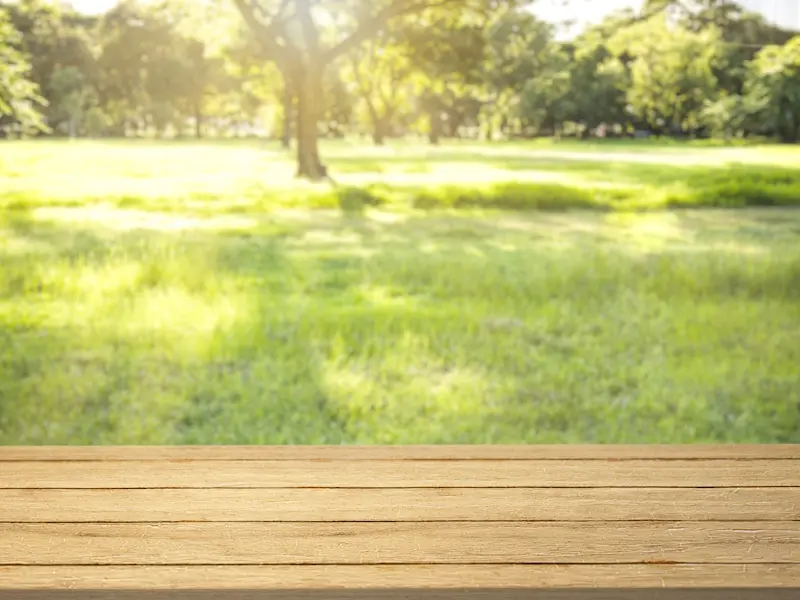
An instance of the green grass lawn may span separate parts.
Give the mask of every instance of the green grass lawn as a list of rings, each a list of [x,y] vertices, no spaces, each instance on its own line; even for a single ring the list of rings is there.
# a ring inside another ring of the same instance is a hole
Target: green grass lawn
[[[800,206],[800,146],[712,146],[649,142],[542,142],[479,144],[466,142],[445,144],[440,147],[396,143],[380,149],[344,141],[326,141],[321,150],[338,185],[301,185],[293,179],[292,157],[270,142],[151,142],[34,141],[0,144],[0,208],[30,209],[45,206],[83,206],[95,204],[152,211],[203,214],[262,212],[281,208],[345,208],[357,210],[363,205],[379,205],[395,211],[413,208],[490,209],[597,209],[605,211],[637,211],[678,207]]]
[[[614,144],[541,144],[402,146],[373,150],[341,142],[326,147],[335,176],[348,193],[291,182],[291,163],[273,147],[254,144],[0,143],[0,444],[255,443],[800,442],[800,210],[783,207],[728,210],[520,212],[461,205],[461,210],[415,210],[398,189],[434,195],[453,186],[553,185],[553,198],[559,189],[636,189],[636,208],[648,205],[648,195],[706,180],[720,186],[737,169],[760,184],[791,189],[800,168],[798,149]],[[372,183],[396,195],[386,206],[360,211],[357,191]],[[302,202],[333,195],[354,210],[302,209]]]

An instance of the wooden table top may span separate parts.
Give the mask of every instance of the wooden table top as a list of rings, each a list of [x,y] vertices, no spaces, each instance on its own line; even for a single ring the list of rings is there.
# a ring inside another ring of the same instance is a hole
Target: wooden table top
[[[800,598],[800,446],[730,446],[213,447],[0,447],[0,598],[128,598],[364,598],[616,598],[687,597],[687,591],[704,598]]]

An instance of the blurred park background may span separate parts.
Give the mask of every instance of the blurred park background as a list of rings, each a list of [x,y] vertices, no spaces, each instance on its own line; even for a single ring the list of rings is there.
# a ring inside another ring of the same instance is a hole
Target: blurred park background
[[[0,444],[800,442],[800,4],[795,0],[537,0],[78,0],[1,0],[0,5]]]

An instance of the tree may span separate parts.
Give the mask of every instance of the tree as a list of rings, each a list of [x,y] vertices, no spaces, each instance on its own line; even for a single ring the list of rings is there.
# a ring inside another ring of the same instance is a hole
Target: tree
[[[386,137],[390,132],[393,121],[399,116],[402,110],[409,111],[411,102],[411,87],[410,78],[413,72],[413,68],[405,48],[401,46],[393,32],[387,29],[356,50],[350,53],[348,67],[346,71],[353,83],[353,89],[363,102],[371,126],[373,140],[376,145],[383,145]]]
[[[43,106],[44,101],[39,94],[37,86],[30,79],[31,65],[23,53],[17,48],[21,44],[22,36],[12,25],[4,8],[0,6],[0,127],[5,123],[22,133],[46,129],[36,106]]]
[[[68,8],[42,0],[22,0],[6,6],[12,22],[21,35],[18,48],[30,58],[29,78],[48,101],[41,109],[46,121],[53,130],[64,124],[69,125],[69,117],[64,110],[65,104],[69,104],[70,100],[60,98],[59,93],[63,90],[71,94],[74,90],[60,87],[52,88],[51,83],[64,83],[64,75],[56,75],[62,69],[76,69],[81,75],[85,87],[92,87],[97,73],[88,33],[95,20],[78,15]]]
[[[274,62],[294,91],[297,102],[297,175],[312,179],[320,179],[326,176],[326,169],[320,160],[318,146],[318,127],[324,70],[335,60],[353,50],[379,33],[390,20],[405,15],[422,13],[432,8],[445,7],[455,10],[465,10],[472,3],[480,3],[480,0],[341,0],[334,2],[323,2],[319,0],[233,0],[244,19],[261,44],[265,57]]]
[[[280,123],[280,139],[284,149],[289,149],[291,145],[294,110],[294,92],[282,78],[275,65],[265,60],[258,44],[247,33],[243,23],[238,23],[239,26],[231,36],[222,53],[223,62],[233,84],[242,96],[241,106],[248,115],[253,116],[260,108],[271,104],[280,107],[280,111],[275,121]]]
[[[87,110],[84,119],[84,126],[86,134],[90,137],[99,137],[107,135],[112,124],[111,120],[108,115],[102,107],[98,105],[94,105]]]
[[[759,49],[767,45],[782,45],[792,38],[791,33],[767,22],[761,14],[745,10],[740,3],[733,0],[650,0],[649,5],[652,10],[663,10],[670,11],[684,27],[699,33],[713,26],[720,32],[722,45],[718,58],[713,70],[720,89],[730,95],[742,94],[747,73],[746,64],[754,58]]]
[[[569,45],[567,50],[570,54],[570,80],[569,91],[561,101],[565,106],[561,109],[566,111],[566,120],[578,124],[580,136],[594,130],[603,125],[624,124],[627,119],[625,91],[628,86],[627,72],[622,65],[612,60],[613,56],[606,42],[611,36],[606,28],[612,23],[608,21],[601,25],[591,28]]]
[[[106,106],[118,132],[124,135],[131,128],[139,132],[146,129],[147,112],[150,101],[147,88],[148,70],[148,58],[152,28],[149,20],[137,3],[131,0],[124,0],[103,16],[100,26],[101,52],[98,61],[100,69],[103,75],[100,87],[101,102]]]
[[[570,107],[568,96],[570,89],[569,57],[554,46],[550,51],[544,53],[534,75],[524,82],[514,114],[519,120],[523,132],[527,135],[536,135],[545,127],[556,133],[568,116]]]
[[[168,24],[172,39],[171,46],[161,50],[175,67],[172,102],[181,122],[188,116],[194,123],[195,137],[203,137],[203,124],[208,114],[225,107],[239,105],[240,111],[236,118],[252,121],[260,105],[269,94],[263,91],[264,69],[262,64],[255,66],[255,45],[245,38],[247,33],[236,10],[229,1],[161,0],[155,6],[160,22]]]
[[[103,17],[101,25],[101,51],[99,63],[103,75],[101,89],[104,105],[112,107],[118,121],[134,123],[138,131],[145,131],[150,126],[160,135],[171,125],[181,134],[186,118],[193,117],[195,124],[195,135],[201,136],[204,117],[205,100],[215,82],[214,79],[219,68],[218,61],[208,58],[204,41],[182,35],[180,6],[174,6],[169,2],[143,5],[133,0],[124,0]]]
[[[555,30],[553,26],[538,19],[528,11],[508,10],[499,12],[487,29],[487,53],[484,71],[484,80],[488,95],[488,119],[495,124],[489,131],[499,127],[512,134],[521,134],[524,129],[538,130],[547,118],[554,101],[564,94],[568,77],[566,58],[554,40]]]
[[[713,137],[722,137],[727,140],[742,131],[747,118],[747,112],[741,96],[723,93],[717,100],[709,100],[702,113],[702,121]]]
[[[792,143],[800,142],[800,35],[783,46],[768,46],[761,50],[749,67],[749,74],[746,86],[746,99],[750,107],[750,112],[768,131],[776,133],[782,141]]]
[[[489,18],[488,5],[480,11],[455,12],[448,10],[429,11],[422,16],[407,20],[397,33],[414,69],[412,77],[418,123],[427,134],[431,143],[437,144],[442,135],[456,136],[463,125],[479,123],[486,43],[485,31]]]
[[[717,82],[713,70],[720,53],[720,35],[716,27],[711,26],[699,32],[695,32],[670,20],[666,14],[660,13],[648,19],[618,31],[609,43],[609,47],[621,63],[624,56],[630,76],[630,83],[626,93],[628,102],[634,114],[644,120],[652,130],[661,133],[674,129],[685,132],[696,132],[702,122],[702,112],[708,99],[716,96]]]
[[[703,120],[713,134],[728,137],[735,134],[753,132],[774,134],[775,130],[768,127],[767,120],[763,116],[763,103],[756,92],[745,93],[745,87],[749,85],[752,91],[753,73],[748,65],[764,46],[780,46],[791,40],[791,33],[767,22],[761,14],[745,10],[740,3],[732,0],[649,0],[650,8],[670,11],[680,24],[691,31],[700,33],[713,26],[721,33],[720,50],[712,71],[718,82],[719,98],[709,98],[703,111]]]
[[[77,14],[67,3],[51,0],[0,0],[14,33],[4,24],[0,70],[4,87],[2,126],[33,123],[39,114],[50,128],[76,135],[185,135],[191,128],[196,137],[258,131],[262,123],[288,146],[297,137],[297,174],[317,180],[326,174],[318,150],[319,136],[342,136],[366,123],[375,143],[414,131],[427,134],[432,144],[449,136],[522,136],[575,131],[579,136],[601,131],[605,125],[719,136],[761,134],[788,140],[797,139],[795,43],[789,34],[731,0],[645,0],[643,10],[618,11],[568,42],[557,40],[555,26],[522,9],[533,0],[165,0],[120,0],[102,17]],[[16,101],[9,101],[12,78]]]
[[[323,92],[324,100],[322,108],[322,130],[327,135],[339,138],[343,137],[347,129],[353,125],[357,106],[357,98],[351,93],[341,72],[335,69],[328,69],[323,80]]]
[[[48,88],[56,100],[51,105],[54,110],[57,119],[67,123],[68,134],[70,138],[76,137],[83,118],[86,112],[97,99],[92,90],[86,85],[86,79],[82,72],[75,67],[64,67],[54,71]]]

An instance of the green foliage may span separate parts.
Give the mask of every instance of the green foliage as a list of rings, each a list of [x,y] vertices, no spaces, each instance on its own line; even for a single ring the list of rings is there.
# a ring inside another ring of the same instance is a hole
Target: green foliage
[[[432,142],[437,143],[442,135],[458,136],[462,127],[476,126],[482,103],[476,99],[476,94],[485,80],[487,40],[484,23],[476,19],[472,12],[455,13],[448,11],[441,13],[430,11],[421,17],[403,21],[397,28],[396,35],[414,69],[411,80],[417,100],[413,105],[417,118],[414,128],[428,135]]]
[[[98,106],[93,106],[86,112],[84,124],[86,132],[89,137],[101,137],[107,134],[112,125],[112,121],[108,114],[103,109]]]
[[[769,46],[760,51],[750,66],[746,92],[753,107],[752,111],[767,128],[775,130],[783,141],[790,142],[800,141],[800,36],[796,36],[784,46]]]
[[[44,0],[21,0],[6,6],[12,21],[21,34],[20,49],[30,56],[30,78],[46,101],[40,109],[45,121],[54,134],[76,129],[76,120],[87,106],[96,100],[98,88],[98,75],[91,37],[94,20],[77,15],[68,6]]]
[[[625,90],[628,86],[627,73],[621,65],[609,60],[613,57],[607,45],[608,37],[602,26],[596,26],[578,38],[570,50],[572,54],[568,58],[570,80],[568,94],[559,100],[561,116],[568,120],[579,124],[587,130],[593,130],[603,124],[625,123],[627,119],[625,112]]]
[[[21,35],[13,26],[8,17],[5,7],[0,6],[0,131],[11,130],[21,135],[35,131],[45,130],[46,128],[37,109],[44,103],[34,82],[30,80],[31,66],[27,58],[18,48],[21,42]]]
[[[206,114],[207,97],[212,91],[216,93],[218,110],[223,111],[224,99],[231,95],[234,88],[240,90],[235,101],[239,106],[239,114],[249,108],[247,86],[236,80],[224,68],[222,56],[211,56],[213,46],[176,27],[174,22],[191,18],[181,13],[185,5],[168,3],[143,6],[134,2],[122,2],[103,17],[100,27],[103,43],[99,64],[107,77],[104,83],[106,99],[115,102],[118,111],[114,118],[121,122],[141,119],[143,114],[148,117],[156,133],[160,135],[173,126],[179,135],[183,132],[184,122],[189,118],[194,119],[196,134],[200,137],[202,122]]]
[[[649,19],[619,31],[609,44],[618,59],[624,56],[629,58],[630,85],[627,90],[627,98],[633,112],[642,119],[655,131],[664,132],[674,128],[687,132],[697,131],[701,123],[703,107],[707,100],[714,98],[717,82],[713,69],[717,62],[721,50],[719,30],[711,26],[699,32],[695,32],[670,22],[666,14],[657,14]]]
[[[75,137],[83,123],[85,114],[93,104],[97,103],[95,91],[86,85],[85,76],[77,67],[59,68],[53,72],[48,88],[52,93],[56,103],[53,107],[52,113],[57,121],[65,123],[70,137]]]
[[[740,132],[747,118],[746,108],[741,96],[729,96],[725,95],[714,101],[707,101],[701,116],[701,121],[710,131],[712,136],[729,139]]]
[[[488,42],[484,79],[490,100],[488,120],[501,124],[508,134],[535,134],[549,119],[550,123],[564,121],[557,106],[563,107],[569,88],[568,58],[554,41],[554,29],[552,25],[542,22],[527,11],[502,11],[490,24],[486,33]]]
[[[299,23],[299,12],[287,12],[269,35],[253,35],[253,21],[242,19],[235,0],[142,2],[121,0],[105,14],[90,17],[48,0],[24,0],[2,4],[22,38],[6,46],[28,61],[26,80],[49,102],[38,108],[25,101],[16,110],[43,114],[53,131],[82,135],[183,137],[189,129],[196,135],[269,135],[276,139],[300,130],[293,121],[300,118],[298,74],[311,65],[316,77],[313,113],[319,135],[343,137],[368,130],[376,143],[415,133],[427,134],[433,144],[452,137],[507,139],[544,135],[581,136],[629,135],[636,130],[734,138],[758,135],[792,141],[796,136],[794,79],[796,42],[789,43],[791,35],[732,2],[667,0],[649,2],[641,14],[631,10],[616,12],[570,41],[557,40],[554,25],[535,17],[524,1],[461,0],[447,3],[413,2],[413,16],[401,10],[405,0],[355,1],[333,8],[322,2],[308,5],[315,24],[310,47]],[[255,14],[258,22],[293,3],[258,0],[267,12]],[[276,46],[264,40],[275,38],[282,48],[295,48],[294,59],[276,58]],[[363,18],[366,5],[373,14],[395,14],[384,23]]]
[[[571,83],[567,65],[567,57],[555,52],[549,59],[547,64],[537,76],[528,80],[522,89],[516,109],[514,114],[522,121],[523,131],[537,134],[545,124],[551,124],[551,130],[557,129],[557,124],[563,123],[569,113],[569,106],[565,99],[571,90]]]
[[[372,133],[374,142],[380,146],[392,132],[393,125],[410,121],[414,88],[412,77],[414,70],[408,55],[392,29],[388,29],[348,56],[347,65],[343,72],[349,80],[351,92],[360,99],[360,119]]]

